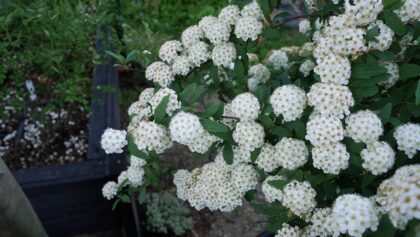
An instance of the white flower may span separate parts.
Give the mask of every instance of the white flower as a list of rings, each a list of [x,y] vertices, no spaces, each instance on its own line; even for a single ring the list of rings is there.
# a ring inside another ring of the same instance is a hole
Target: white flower
[[[206,153],[214,142],[220,141],[221,139],[213,135],[212,135],[206,131],[204,131],[201,135],[192,141],[184,145],[187,145],[190,151],[195,152],[202,154]]]
[[[394,13],[398,16],[400,17],[401,21],[403,21],[403,23],[406,23],[410,21],[415,21],[420,19],[420,11],[419,13],[420,5],[420,1],[416,0],[406,0],[402,2],[405,4],[398,9],[394,10]]]
[[[246,122],[238,122],[235,129],[233,133],[233,139],[238,143],[239,147],[243,149],[251,152],[257,148],[261,147],[264,143],[264,139],[265,135],[263,126],[253,121],[250,121]]]
[[[229,5],[224,8],[221,11],[218,16],[218,19],[219,21],[229,25],[235,25],[237,20],[239,19],[241,15],[239,7],[235,5]]]
[[[192,143],[204,133],[204,129],[199,121],[199,117],[193,114],[181,111],[174,116],[171,120],[169,127],[170,132],[172,140],[185,145]]]
[[[188,198],[188,188],[192,185],[193,181],[192,182],[192,177],[191,173],[186,170],[180,169],[179,171],[178,169],[174,175],[173,183],[175,184],[177,191],[177,195],[181,200],[186,201]]]
[[[345,86],[338,85],[330,83],[316,83],[311,86],[311,88],[307,96],[309,105],[314,107],[315,111],[323,115],[327,115],[336,116],[342,119],[346,115],[350,114],[350,109],[354,104],[354,100],[351,92],[349,88]]]
[[[275,145],[276,151],[276,155],[278,158],[279,163],[281,167],[291,170],[294,170],[304,165],[307,161],[309,154],[304,142],[300,140],[291,138],[283,138]]]
[[[404,166],[398,169],[392,178],[390,182],[390,191],[387,196],[388,198],[387,202],[389,206],[389,216],[391,221],[395,227],[400,229],[404,229],[408,222],[413,219],[420,219],[420,203],[419,199],[420,195],[420,165],[418,164],[412,165]]]
[[[212,58],[214,65],[218,66],[222,66],[228,68],[230,67],[232,63],[234,63],[236,56],[236,49],[234,44],[229,42],[225,43],[219,44],[215,46],[212,52]]]
[[[315,43],[309,50],[311,50],[313,46],[313,55],[317,60],[317,61],[324,58],[328,58],[337,57],[334,53],[332,48],[334,43],[332,38],[328,37],[321,37],[321,36],[318,38],[313,40]],[[314,38],[318,35],[319,31],[318,31],[314,33]],[[334,54],[330,56],[329,54]],[[306,53],[308,54],[307,50]]]
[[[193,66],[189,60],[188,57],[184,56],[179,56],[175,58],[173,63],[171,67],[172,67],[173,74],[176,76],[176,75],[187,76],[193,67]]]
[[[189,27],[183,32],[181,37],[182,39],[182,43],[186,49],[190,47],[196,43],[200,42],[200,39],[204,37],[204,34],[200,27],[199,27],[195,25]]]
[[[314,147],[312,150],[313,167],[320,169],[325,173],[338,175],[341,170],[345,170],[348,166],[348,162],[350,158],[350,154],[348,153],[344,144],[340,143],[329,143],[331,144],[326,144],[319,146]]]
[[[274,187],[268,183],[269,181],[278,180],[286,181],[287,180],[283,177],[278,175],[274,176],[268,176],[265,180],[262,185],[262,191],[267,202],[271,203],[277,200],[277,201],[281,201],[282,199],[283,194],[282,190],[278,189]]]
[[[255,91],[257,88],[259,83],[263,83],[267,82],[270,78],[270,74],[271,76],[269,69],[264,65],[260,63],[259,63],[250,67],[248,73],[248,87],[251,91]]]
[[[267,60],[267,63],[271,65],[275,70],[282,70],[287,69],[288,65],[288,57],[286,53],[283,50],[279,49],[281,50],[276,50],[272,51],[270,55]]]
[[[147,105],[150,101],[154,94],[154,88],[146,88],[141,92],[139,96],[138,101],[139,102],[141,106],[147,106]]]
[[[348,117],[347,117],[345,121],[346,125],[345,135],[352,138],[354,141],[359,142],[370,143],[374,142],[379,139],[379,138],[383,133],[383,128],[382,123],[380,119],[376,114],[369,110],[363,110],[356,113],[352,114]]]
[[[393,41],[394,33],[383,21],[379,20],[377,20],[369,25],[366,30],[369,30],[376,26],[379,28],[379,34],[374,38],[378,41],[370,41],[368,46],[372,49],[383,51],[387,50],[391,45]]]
[[[103,197],[104,197],[108,200],[110,200],[114,198],[117,194],[118,190],[118,185],[117,183],[113,181],[109,181],[104,185],[102,189],[102,193]]]
[[[298,53],[299,55],[300,56],[304,57],[307,56],[312,56],[313,54],[314,48],[315,50],[315,46],[314,42],[308,42],[304,43],[300,48]]]
[[[378,217],[374,206],[368,198],[363,197],[353,194],[346,194],[337,198],[333,206],[332,215],[332,224],[334,233],[334,236],[338,236],[340,234],[347,234],[353,237],[361,237],[368,228],[375,232],[379,223]]]
[[[231,180],[233,184],[239,192],[244,193],[255,188],[258,182],[258,176],[256,171],[252,165],[242,164],[240,164],[233,168],[231,175]]]
[[[361,157],[363,161],[362,167],[369,171],[374,175],[379,175],[384,173],[391,169],[394,164],[395,160],[395,154],[392,148],[388,143],[384,142],[377,141],[370,144],[368,144],[366,148],[361,151]]]
[[[270,96],[269,101],[273,108],[275,114],[278,116],[283,115],[283,121],[287,122],[295,120],[301,117],[306,105],[307,100],[305,92],[300,88],[294,85],[285,85],[279,87],[273,91],[272,95]]]
[[[223,113],[224,119],[223,117],[222,122],[232,129],[234,128],[237,121],[237,119],[233,119],[234,115],[232,112],[231,105],[232,104],[228,103],[224,105],[224,109]],[[231,117],[233,118],[230,118]]]
[[[389,77],[387,81],[382,81],[379,83],[377,84],[382,85],[387,85],[385,86],[390,87],[392,86],[398,81],[399,77],[399,71],[398,64],[397,64],[393,62],[384,61],[380,61],[379,64],[387,69],[387,73],[389,74]]]
[[[207,37],[207,36],[210,32],[210,30],[213,24],[217,23],[218,21],[217,17],[211,16],[204,16],[200,21],[198,24],[198,25],[202,30],[203,31],[205,36]]]
[[[283,196],[281,201],[283,205],[296,215],[304,218],[305,217],[311,214],[312,210],[316,207],[316,202],[315,198],[316,196],[316,192],[311,186],[308,182],[301,182],[294,180],[286,185],[283,189]]]
[[[308,19],[304,19],[299,22],[299,32],[307,35],[310,33],[311,29],[310,21]]]
[[[147,161],[139,157],[137,157],[133,155],[131,155],[130,158],[130,166],[136,167],[140,168],[146,165],[147,163]]]
[[[118,183],[118,186],[122,185],[127,179],[127,171],[122,171],[119,175],[117,179]],[[125,185],[127,185],[126,183]]]
[[[330,143],[335,143],[340,141],[344,138],[344,134],[343,127],[340,120],[336,117],[325,116],[321,116],[317,115],[310,119],[307,124],[307,135],[304,137],[312,143],[312,145],[317,146],[324,145]]]
[[[368,50],[366,45],[365,38],[366,33],[364,29],[349,27],[351,28],[345,28],[338,32],[337,31],[337,36],[333,38],[334,43],[333,48],[334,52],[339,54],[348,55],[354,55],[360,52],[364,52]]]
[[[142,121],[132,132],[134,142],[140,150],[150,151],[154,151],[159,154],[165,150],[172,146],[172,142],[170,139],[170,135],[168,129],[161,125],[157,124],[153,122]]]
[[[325,237],[330,236],[332,235],[332,231],[331,226],[332,220],[331,216],[332,210],[331,208],[315,208],[311,216],[308,221],[312,223],[311,225],[307,226],[307,229],[305,229],[308,233],[307,237]]]
[[[345,11],[345,15],[352,20],[355,24],[363,26],[368,24],[376,20],[377,16],[383,9],[382,0],[356,0],[352,1],[348,0],[345,0],[345,5],[344,3]]]
[[[150,103],[152,107],[152,112],[154,113],[157,107],[161,102],[164,97],[169,96],[169,100],[166,108],[166,112],[170,117],[176,110],[180,109],[181,105],[181,104],[178,100],[176,92],[174,90],[167,88],[161,88],[155,93],[150,101]]]
[[[311,71],[313,71],[316,65],[315,64],[312,60],[308,59],[306,60],[301,64],[299,68],[299,72],[301,72],[302,73],[304,77],[308,77],[309,76]]]
[[[215,45],[223,43],[228,41],[230,37],[231,28],[230,25],[224,23],[219,21],[217,21],[210,25],[208,30],[203,32],[205,32],[206,39],[207,38],[210,42]]]
[[[414,157],[414,156],[420,149],[420,124],[408,123],[398,126],[395,132],[394,131],[394,136],[396,140],[398,145],[398,149],[405,152],[405,153],[410,159]]]
[[[256,19],[257,18],[249,17],[241,17],[237,22],[235,26],[235,33],[236,37],[244,41],[250,40],[254,41],[258,39],[258,37],[261,33],[262,32],[263,24]]]
[[[267,143],[262,146],[261,151],[255,163],[258,167],[262,169],[266,172],[271,172],[273,171],[280,166],[278,157],[276,157],[276,151],[275,147],[268,143]]]
[[[314,72],[320,76],[321,82],[329,83],[327,82],[343,85],[347,85],[351,75],[351,67],[350,62],[348,58],[333,53],[329,53],[329,54],[322,56],[318,58],[316,67],[314,68]]]
[[[260,107],[258,99],[252,94],[247,92],[238,95],[232,100],[231,104],[231,108],[230,108],[233,115],[235,117],[239,118],[241,121],[245,121],[254,120],[258,118],[260,111]]]
[[[198,67],[203,63],[207,61],[211,58],[211,55],[209,51],[208,50],[208,46],[206,43],[202,42],[198,42],[190,46],[190,47],[188,50],[188,58],[189,60],[193,65]]]
[[[301,237],[301,231],[298,226],[290,226],[289,224],[285,223],[283,223],[281,229],[277,231],[277,234],[273,237]]]
[[[247,53],[248,58],[249,62],[250,65],[254,65],[259,63],[259,58],[257,54],[253,53]]]
[[[110,128],[107,128],[104,132],[101,137],[101,146],[104,150],[106,154],[118,153],[122,153],[124,148],[127,144],[128,143],[126,139],[127,133],[126,131],[122,130],[118,130]]]
[[[146,72],[145,73],[146,79],[153,81],[153,83],[159,84],[162,87],[168,87],[174,80],[174,76],[170,66],[166,65],[165,63],[161,62],[158,61],[151,64],[146,68]]]
[[[162,61],[164,61],[169,64],[172,64],[174,60],[178,55],[178,53],[182,51],[182,43],[176,40],[169,40],[171,41],[167,41],[163,44],[162,45],[159,51],[159,56]]]
[[[141,167],[130,166],[127,170],[127,178],[130,185],[134,187],[138,187],[142,185],[143,184],[144,172],[143,168]]]
[[[260,20],[265,18],[262,11],[258,3],[255,0],[250,3],[244,6],[241,12],[241,15],[245,17],[250,17],[255,18]]]

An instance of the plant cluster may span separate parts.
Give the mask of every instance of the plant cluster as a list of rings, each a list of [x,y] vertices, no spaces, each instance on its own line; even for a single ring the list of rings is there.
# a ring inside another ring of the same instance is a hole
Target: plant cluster
[[[172,146],[174,142],[184,145],[201,158],[216,155],[213,161],[190,171],[181,169],[175,172],[174,179],[178,197],[198,210],[207,208],[213,211],[232,211],[242,205],[244,200],[251,201],[254,208],[268,217],[267,231],[277,232],[277,236],[376,236],[413,235],[419,223],[420,211],[420,168],[418,152],[420,148],[420,125],[416,122],[420,114],[420,72],[419,59],[420,13],[412,8],[419,7],[420,1],[367,0],[322,2],[309,0],[305,2],[309,14],[296,17],[303,18],[300,29],[308,38],[306,44],[271,50],[263,61],[250,52],[260,47],[264,40],[279,35],[277,28],[292,19],[280,14],[271,19],[270,14],[280,3],[274,0],[233,1],[216,16],[206,16],[182,33],[180,40],[171,40],[162,45],[159,52],[160,61],[153,62],[146,68],[145,77],[154,83],[155,88],[145,89],[129,111],[131,120],[126,132],[131,165],[118,179],[123,183],[107,183],[104,188],[104,196],[124,201],[129,193],[138,193],[141,200],[145,195],[146,187],[155,185],[159,172],[157,156]],[[258,181],[264,181],[261,188],[268,204],[257,204],[252,201]],[[204,110],[198,103],[203,94],[217,95],[217,99],[205,104]],[[143,179],[141,183],[126,176],[130,169],[136,169]],[[144,166],[135,165],[137,159],[144,160]]]

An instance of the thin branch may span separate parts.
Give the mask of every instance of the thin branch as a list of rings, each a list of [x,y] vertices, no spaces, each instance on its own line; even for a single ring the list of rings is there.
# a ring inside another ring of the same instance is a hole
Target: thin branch
[[[289,3],[293,9],[298,15],[302,15],[302,11],[298,8],[300,7],[297,7],[294,3],[293,5],[292,0],[289,0]]]
[[[239,119],[239,118],[228,116],[221,116],[221,118],[230,119],[240,120]]]
[[[312,17],[317,15],[305,14],[303,15],[297,15],[289,18],[275,25],[274,24],[274,28],[279,27],[291,21],[293,21],[299,19]]]

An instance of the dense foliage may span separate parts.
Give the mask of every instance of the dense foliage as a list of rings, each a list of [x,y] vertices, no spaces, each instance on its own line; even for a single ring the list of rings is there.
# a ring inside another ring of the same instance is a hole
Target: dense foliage
[[[420,71],[419,44],[420,28],[419,1],[366,0],[322,2],[309,0],[305,2],[308,14],[290,18],[283,12],[271,19],[271,13],[280,2],[273,0],[233,1],[215,17],[207,16],[183,32],[180,39],[164,42],[159,51],[160,61],[153,62],[146,69],[145,77],[155,84],[155,88],[146,88],[128,110],[131,121],[126,131],[106,131],[101,139],[105,150],[120,153],[127,143],[131,166],[114,182],[107,183],[102,191],[107,199],[127,200],[127,192],[137,192],[141,201],[148,187],[158,185],[157,176],[160,170],[158,156],[176,142],[184,145],[199,158],[215,157],[213,161],[191,171],[180,169],[173,175],[178,197],[198,210],[207,208],[213,211],[232,211],[241,206],[244,200],[251,201],[254,208],[268,217],[267,231],[277,232],[277,236],[338,236],[342,234],[352,236],[414,236],[419,222],[419,175],[420,125],[415,123],[420,115]],[[265,40],[283,36],[278,29],[288,20],[301,18],[300,31],[309,39],[304,44],[272,50],[261,62],[255,53]],[[268,203],[264,204],[253,203],[258,181],[262,181],[262,191]],[[207,94],[218,98],[206,102],[201,98]]]

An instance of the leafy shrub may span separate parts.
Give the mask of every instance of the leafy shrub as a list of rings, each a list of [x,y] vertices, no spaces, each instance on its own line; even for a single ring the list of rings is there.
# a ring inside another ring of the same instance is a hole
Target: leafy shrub
[[[417,1],[335,1],[331,2],[305,1],[309,14],[297,16],[302,19],[301,33],[306,35],[308,41],[301,45],[284,47],[268,52],[264,60],[249,52],[257,52],[264,39],[280,37],[283,31],[276,29],[292,18],[277,16],[272,20],[269,14],[278,6],[278,1],[261,0],[257,1],[232,1],[231,5],[223,9],[218,17],[205,17],[197,24],[186,29],[178,41],[167,41],[159,49],[159,60],[146,67],[145,77],[154,83],[155,87],[145,89],[128,110],[131,120],[127,130],[127,143],[131,164],[127,171],[122,173],[116,182],[109,183],[103,188],[104,196],[110,199],[124,200],[127,192],[137,192],[142,198],[149,186],[155,186],[159,169],[157,157],[176,142],[184,145],[199,157],[212,159],[208,163],[191,171],[180,169],[173,175],[178,197],[198,210],[206,209],[227,212],[235,210],[247,199],[258,212],[266,215],[269,223],[267,230],[277,232],[277,236],[389,236],[413,235],[419,223],[419,175],[420,125],[415,123],[420,115],[419,56],[420,16],[409,8]],[[252,198],[260,181],[267,204],[256,204]],[[201,99],[206,94],[218,98],[207,102]],[[105,140],[114,138],[111,133]]]

